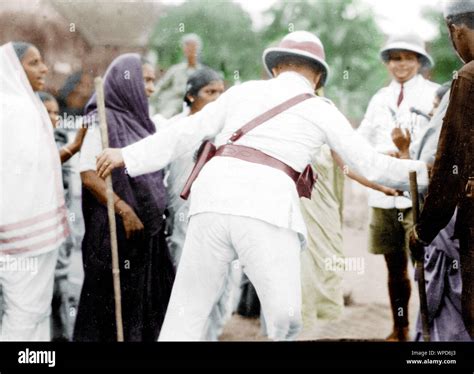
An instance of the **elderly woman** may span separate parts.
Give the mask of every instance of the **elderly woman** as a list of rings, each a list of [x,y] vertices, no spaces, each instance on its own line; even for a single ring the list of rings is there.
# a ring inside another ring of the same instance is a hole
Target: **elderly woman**
[[[0,97],[1,109],[0,114],[2,131],[0,154],[2,192],[0,196],[0,266],[0,285],[3,289],[4,297],[4,310],[0,340],[45,341],[50,339],[49,315],[53,289],[54,271],[59,247],[68,234],[65,203],[61,175],[61,166],[54,140],[53,131],[48,115],[37,94],[45,86],[45,78],[48,70],[38,49],[32,44],[21,42],[4,44],[0,49]]]
[[[151,173],[138,178],[130,178],[123,169],[113,174],[114,204],[116,214],[121,283],[124,336],[126,341],[153,341],[157,339],[166,309],[174,277],[174,272],[163,234],[163,215],[166,205],[166,195],[162,172]],[[85,232],[82,247],[85,278],[81,294],[74,334],[75,341],[116,341],[116,330],[114,314],[114,296],[112,279],[110,237],[106,204],[106,189],[104,181],[95,172],[96,157],[101,151],[100,129],[94,128],[87,134],[81,154],[80,168],[83,185],[83,212],[85,224]],[[147,99],[154,91],[154,70],[136,54],[124,54],[115,59],[108,68],[105,76],[104,87],[109,144],[119,147],[134,143],[154,133],[155,127],[149,116]],[[95,122],[97,104],[95,94],[86,106],[85,115]]]

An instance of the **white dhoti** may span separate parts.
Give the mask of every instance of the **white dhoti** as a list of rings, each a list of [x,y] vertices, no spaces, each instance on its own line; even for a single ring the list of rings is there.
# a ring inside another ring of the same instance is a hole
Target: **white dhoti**
[[[300,242],[297,232],[279,227],[254,218],[215,213],[201,213],[191,217],[187,232],[186,240],[163,326],[159,337],[159,341],[196,341],[204,339],[207,322],[213,307],[221,295],[225,286],[230,262],[238,258],[243,269],[255,287],[260,300],[268,331],[268,336],[274,340],[289,340],[294,338],[300,330],[301,324]]]
[[[54,250],[46,253],[30,257],[0,256],[0,285],[2,286],[4,302],[4,312],[2,320],[0,335],[0,341],[50,341],[50,318],[54,279],[54,272],[57,260],[58,251]]]

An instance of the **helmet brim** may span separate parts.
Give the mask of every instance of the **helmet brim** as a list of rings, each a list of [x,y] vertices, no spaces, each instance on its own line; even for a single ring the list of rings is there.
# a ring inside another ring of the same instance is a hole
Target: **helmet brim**
[[[386,63],[389,59],[389,52],[395,50],[403,50],[417,53],[421,58],[422,67],[431,68],[434,66],[434,61],[430,55],[422,48],[418,46],[409,43],[403,42],[395,42],[387,45],[380,51],[380,58]]]
[[[272,70],[277,64],[281,57],[286,56],[297,56],[306,59],[311,63],[316,63],[320,67],[322,71],[321,86],[325,86],[329,79],[329,67],[325,61],[317,57],[310,53],[303,51],[296,51],[293,49],[274,47],[272,48],[267,48],[264,52],[262,58],[265,68],[270,77],[273,77]]]

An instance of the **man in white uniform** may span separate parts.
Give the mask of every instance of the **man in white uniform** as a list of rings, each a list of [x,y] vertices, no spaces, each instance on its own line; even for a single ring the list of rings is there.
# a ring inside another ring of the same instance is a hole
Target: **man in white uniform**
[[[222,286],[230,262],[237,258],[256,289],[261,303],[269,338],[276,340],[294,339],[301,327],[300,249],[305,247],[306,229],[299,205],[299,197],[293,180],[285,173],[273,167],[232,157],[214,157],[202,169],[191,190],[190,220],[185,244],[167,312],[159,340],[166,341],[200,340],[203,336],[206,322]],[[98,158],[97,167],[100,176],[105,177],[116,167],[125,166],[132,177],[160,169],[198,144],[204,139],[214,138],[217,146],[224,144],[236,130],[257,116],[291,98],[305,93],[310,94],[326,82],[329,70],[325,60],[323,45],[319,39],[311,33],[299,31],[288,34],[277,47],[265,50],[263,58],[267,71],[276,78],[264,81],[251,81],[231,88],[198,113],[176,122],[158,133],[123,149],[105,149]],[[301,172],[323,144],[328,144],[352,167],[369,180],[400,189],[408,189],[408,174],[410,170],[417,170],[420,187],[428,184],[426,165],[420,161],[400,160],[379,154],[359,135],[353,130],[345,117],[327,100],[315,97],[298,104],[281,113],[244,135],[236,144],[257,149]]]

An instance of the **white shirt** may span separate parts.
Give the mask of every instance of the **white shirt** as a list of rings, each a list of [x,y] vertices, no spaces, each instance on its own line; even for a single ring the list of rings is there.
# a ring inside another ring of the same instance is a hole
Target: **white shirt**
[[[180,195],[185,184],[194,166],[194,155],[197,149],[193,149],[178,158],[174,159],[166,168],[166,186],[168,194],[168,206],[174,214],[184,206],[188,205],[189,201],[183,200]],[[169,119],[169,121],[160,123],[158,132],[165,127],[163,126],[171,126],[173,122],[189,115],[189,109],[180,113]]]
[[[427,114],[431,111],[436,91],[439,85],[423,78],[420,74],[403,84],[404,99],[398,108],[397,103],[400,92],[401,84],[394,80],[386,87],[382,88],[372,97],[363,120],[358,129],[359,133],[368,140],[375,149],[381,153],[395,152],[399,151],[391,139],[391,131],[398,123],[402,129],[408,129],[411,135],[410,154],[414,160],[419,152],[419,137],[424,128],[428,126],[429,120],[410,111],[412,107]],[[402,196],[388,196],[381,192],[369,188],[369,195],[368,204],[372,207],[388,209],[394,208],[403,209],[411,207],[411,200]]]
[[[101,153],[102,149],[102,144],[101,133],[98,122],[95,120],[88,129],[84,138],[83,143],[81,147],[79,159],[79,172],[81,173],[87,171],[96,171],[96,157]],[[161,122],[157,121],[153,121],[157,130],[158,130]]]
[[[323,144],[327,144],[341,156],[349,166],[368,179],[391,187],[409,190],[408,176],[409,170],[417,170],[419,187],[427,188],[428,180],[426,165],[420,161],[400,160],[379,154],[359,135],[354,131],[345,117],[327,100],[315,97],[301,103],[274,117],[245,135],[235,143],[258,149],[286,163],[298,171],[302,171]],[[175,122],[153,135],[122,149],[123,158],[129,175],[133,177],[161,169],[173,160],[196,148],[203,139],[216,138],[215,142],[217,146],[224,144],[233,132],[258,115],[299,94],[313,92],[308,80],[294,72],[284,72],[274,79],[263,81],[252,81],[230,88],[214,102],[209,104],[199,112]],[[306,235],[306,227],[300,211],[299,200],[294,182],[285,173],[267,166],[228,157],[215,157],[208,162],[193,185],[191,195],[190,216],[204,212],[213,212],[244,216],[260,219],[271,224],[297,232],[304,246]]]

